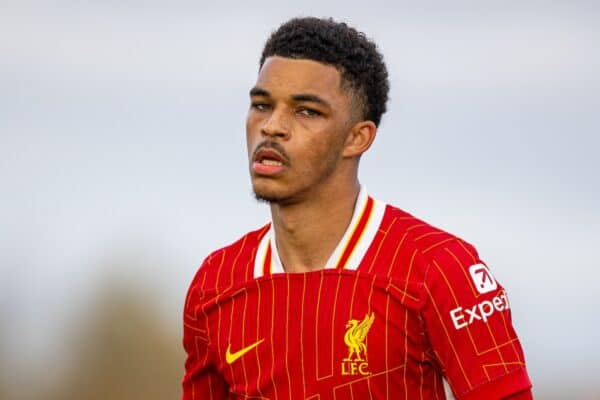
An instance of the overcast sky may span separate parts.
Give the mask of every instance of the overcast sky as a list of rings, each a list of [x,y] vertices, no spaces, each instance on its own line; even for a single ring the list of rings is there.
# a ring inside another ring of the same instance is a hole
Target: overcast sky
[[[600,243],[599,115],[600,105],[600,7],[597,2],[488,1],[478,2],[334,2],[308,1],[296,7],[279,2],[205,4],[201,1],[88,1],[2,1],[0,7],[0,268],[3,289],[0,293],[0,334],[12,349],[6,354],[23,365],[52,358],[61,351],[61,329],[110,276],[140,287],[151,287],[167,323],[180,330],[181,303],[192,275],[208,252],[265,223],[269,217],[266,207],[255,203],[251,195],[245,150],[244,119],[261,49],[268,34],[289,17],[300,15],[330,16],[350,22],[376,41],[384,54],[391,77],[391,101],[373,148],[361,164],[361,180],[375,197],[398,206],[475,244],[511,297],[514,322],[524,346],[532,378],[537,387],[594,385],[600,366],[600,346],[595,338],[600,327],[600,265],[597,254]]]

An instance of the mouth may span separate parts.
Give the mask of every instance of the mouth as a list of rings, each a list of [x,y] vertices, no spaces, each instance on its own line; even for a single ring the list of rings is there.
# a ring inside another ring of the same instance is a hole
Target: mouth
[[[283,165],[285,161],[285,157],[279,152],[271,148],[263,148],[256,152],[254,158],[254,162],[256,162],[267,165]]]
[[[271,176],[282,172],[286,166],[286,158],[277,151],[270,148],[264,148],[258,151],[257,151],[253,159],[252,168],[253,172],[259,175]]]

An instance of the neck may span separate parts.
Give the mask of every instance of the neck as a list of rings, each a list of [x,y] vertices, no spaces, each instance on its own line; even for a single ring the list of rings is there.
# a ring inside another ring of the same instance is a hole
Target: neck
[[[276,238],[277,250],[284,268],[286,272],[306,272],[325,268],[327,261],[341,239],[350,223],[360,188],[358,180],[349,185],[341,185],[331,190],[326,190],[304,201],[289,205],[271,204],[271,212]]]

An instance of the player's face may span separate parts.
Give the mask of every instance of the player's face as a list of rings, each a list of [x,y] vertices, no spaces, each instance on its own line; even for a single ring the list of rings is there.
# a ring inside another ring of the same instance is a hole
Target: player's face
[[[261,68],[255,87],[250,92],[251,104],[247,117],[246,127],[250,172],[254,192],[257,198],[271,202],[284,204],[293,203],[313,194],[323,185],[335,184],[344,146],[351,124],[351,104],[350,93],[341,87],[341,75],[334,67],[310,60],[275,57],[268,57]]]

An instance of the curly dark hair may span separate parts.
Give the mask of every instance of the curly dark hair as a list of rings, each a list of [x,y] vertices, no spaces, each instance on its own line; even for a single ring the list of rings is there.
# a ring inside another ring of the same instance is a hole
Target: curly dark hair
[[[383,58],[376,45],[362,33],[342,22],[337,22],[332,19],[322,19],[313,17],[293,18],[280,26],[268,39],[263,50],[259,63],[261,68],[267,58],[271,56],[279,56],[289,58],[314,60],[334,67],[340,72],[342,79],[342,87],[350,89],[354,96],[355,103],[360,111],[361,120],[371,120],[378,126],[385,111],[388,98],[389,86],[388,73]]]

